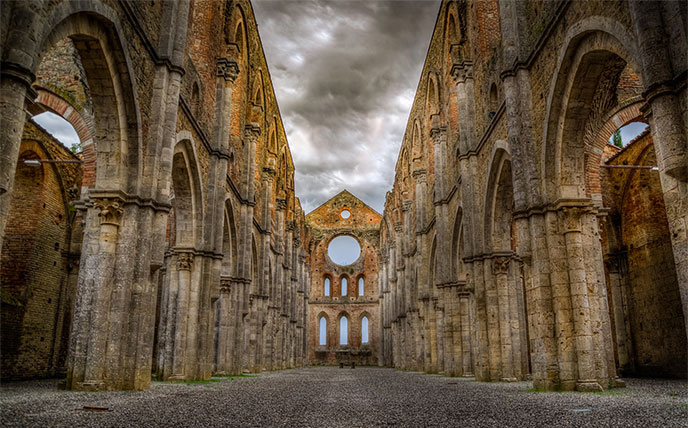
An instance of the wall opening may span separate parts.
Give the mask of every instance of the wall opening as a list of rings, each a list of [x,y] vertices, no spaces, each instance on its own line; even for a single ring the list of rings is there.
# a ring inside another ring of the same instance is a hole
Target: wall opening
[[[346,316],[343,316],[340,320],[340,345],[348,345],[348,320]]]
[[[319,345],[322,346],[326,346],[327,342],[327,322],[326,317],[322,316],[319,321]]]
[[[355,262],[359,257],[361,253],[361,247],[357,240],[352,235],[340,235],[331,240],[328,246],[328,255],[333,262],[341,266],[347,266]]]
[[[369,343],[368,324],[368,317],[364,316],[361,321],[361,344],[367,344]]]

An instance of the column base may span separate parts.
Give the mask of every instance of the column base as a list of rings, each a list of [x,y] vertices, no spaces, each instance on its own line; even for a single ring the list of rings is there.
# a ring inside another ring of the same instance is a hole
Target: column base
[[[77,382],[73,384],[72,390],[79,391],[100,391],[105,390],[105,382],[101,381],[85,381],[83,382]]]
[[[598,392],[603,391],[602,386],[595,380],[580,380],[576,382],[576,391],[583,392]]]

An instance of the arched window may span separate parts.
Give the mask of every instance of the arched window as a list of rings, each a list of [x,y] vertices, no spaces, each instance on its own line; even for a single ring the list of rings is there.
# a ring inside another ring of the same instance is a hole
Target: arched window
[[[347,345],[348,343],[348,321],[346,316],[343,316],[340,320],[340,345]]]
[[[343,277],[341,280],[341,296],[347,296],[347,286],[348,282],[346,277]]]
[[[329,297],[330,295],[330,278],[328,277],[327,276],[324,280],[324,296]]]
[[[364,316],[361,321],[361,344],[368,344],[369,342],[368,329],[368,318]]]
[[[327,321],[326,319],[323,315],[320,319],[319,324],[319,345],[322,346],[326,346],[327,342],[327,337],[326,339],[327,331],[326,333],[327,327]]]
[[[362,277],[360,277],[358,281],[358,296],[364,296],[364,278]]]

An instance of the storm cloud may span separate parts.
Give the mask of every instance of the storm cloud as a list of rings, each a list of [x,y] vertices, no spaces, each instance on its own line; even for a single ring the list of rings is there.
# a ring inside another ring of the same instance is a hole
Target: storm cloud
[[[439,1],[274,1],[254,0],[253,5],[262,41],[296,169],[295,180],[296,191],[305,211],[309,212],[345,188],[380,212],[383,208],[385,194],[393,185],[394,167],[439,7]]]

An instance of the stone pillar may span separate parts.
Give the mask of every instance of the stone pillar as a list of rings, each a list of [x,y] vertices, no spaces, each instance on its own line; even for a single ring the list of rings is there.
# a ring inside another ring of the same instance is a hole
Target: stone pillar
[[[97,390],[111,388],[106,382],[106,344],[109,331],[100,327],[107,324],[111,315],[110,310],[110,303],[114,281],[119,229],[124,210],[124,201],[118,198],[101,198],[93,200],[92,205],[87,214],[86,231],[82,248],[82,257],[75,306],[74,318],[70,340],[70,350],[66,385],[68,389]]]
[[[191,271],[193,264],[193,255],[189,253],[178,253],[176,257],[177,280],[176,289],[177,287],[176,301],[171,302],[175,307],[173,313],[174,332],[173,337],[172,365],[171,374],[168,379],[173,380],[181,380],[185,379],[186,371],[186,362],[185,357],[188,328],[187,322],[189,318],[189,303],[191,284]]]
[[[570,313],[560,314],[566,317],[572,315],[574,332],[574,341],[576,369],[572,374],[576,376],[575,381],[575,389],[583,391],[603,390],[596,378],[592,331],[592,315],[590,310],[591,298],[588,293],[588,280],[585,272],[583,239],[581,229],[580,219],[583,214],[583,209],[575,207],[562,209],[559,214],[562,231],[564,235],[566,250],[568,281],[571,305]]]
[[[4,130],[0,134],[0,252],[4,236],[5,227],[9,210],[21,140],[27,115],[25,108],[25,103],[34,99],[37,95],[31,86],[35,79],[34,73],[18,64],[3,61],[0,65],[0,128]]]
[[[498,313],[498,320],[501,355],[501,374],[500,376],[502,381],[515,381],[513,366],[513,358],[511,323],[511,314],[509,294],[509,280],[508,276],[510,260],[510,257],[496,257],[492,259],[492,272],[494,276],[496,284]]]
[[[470,305],[469,301],[470,297],[470,292],[466,287],[465,291],[459,292],[459,309],[461,321],[461,348],[459,353],[457,353],[457,358],[460,358],[461,364],[460,374],[463,376],[473,376],[473,367],[472,350],[471,335],[473,331],[473,324],[471,321]]]
[[[22,23],[6,30],[2,55],[0,66],[0,133],[0,252],[1,250],[7,217],[9,210],[21,140],[26,119],[25,103],[36,98],[36,94],[31,85],[36,80],[34,71],[38,65],[36,57],[40,48],[35,32],[44,26],[35,6],[27,2],[4,3],[3,15],[9,14],[9,22]]]

